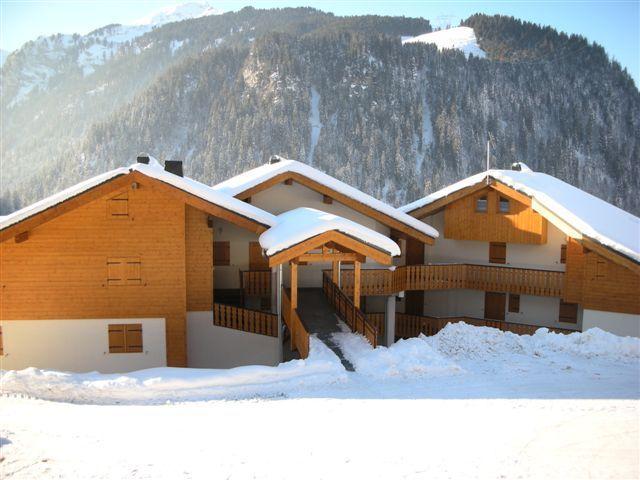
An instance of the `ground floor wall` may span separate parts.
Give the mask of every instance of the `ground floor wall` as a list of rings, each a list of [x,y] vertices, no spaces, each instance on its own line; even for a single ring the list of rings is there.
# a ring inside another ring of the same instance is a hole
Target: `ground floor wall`
[[[485,292],[480,290],[454,289],[450,290],[425,291],[424,315],[439,317],[466,316],[478,318],[484,318]],[[519,312],[509,312],[508,293],[505,305],[505,321],[509,322],[577,330],[581,328],[580,315],[577,324],[562,323],[558,322],[560,301],[558,298],[526,295],[520,295],[520,307]]]
[[[209,311],[202,312],[187,312],[187,321],[188,366],[195,368],[230,368],[245,365],[277,365],[280,361],[279,357],[278,338],[245,332],[213,325],[213,312]]]
[[[132,319],[119,319],[32,320],[4,320],[0,323],[2,330],[3,354],[0,358],[0,368],[4,370],[15,370],[33,367],[56,370],[78,372],[98,371],[102,373],[124,372],[167,365],[165,323],[164,318]],[[108,328],[110,324],[142,324],[143,348],[142,353],[109,353],[109,337]]]
[[[596,327],[608,331],[617,335],[640,337],[640,315],[628,314],[600,311],[585,309],[583,312],[583,330]]]

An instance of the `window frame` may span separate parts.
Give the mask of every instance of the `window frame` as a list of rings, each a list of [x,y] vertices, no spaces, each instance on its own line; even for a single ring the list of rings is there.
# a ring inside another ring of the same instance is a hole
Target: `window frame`
[[[502,196],[498,195],[497,209],[497,213],[501,215],[506,215],[510,213],[510,211],[511,203],[509,198]],[[507,209],[506,207],[506,211],[503,211],[502,208],[503,203],[506,203]]]
[[[476,197],[475,202],[475,212],[478,213],[488,213],[489,209],[489,203],[488,196],[489,195],[485,194],[484,195]],[[482,209],[479,208],[479,204],[480,202],[484,202],[484,208]]]

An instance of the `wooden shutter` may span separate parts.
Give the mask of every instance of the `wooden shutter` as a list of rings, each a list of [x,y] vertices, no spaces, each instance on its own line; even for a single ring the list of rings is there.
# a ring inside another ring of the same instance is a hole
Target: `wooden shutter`
[[[561,246],[560,259],[560,263],[562,264],[566,264],[567,256],[567,246],[568,245],[564,244],[562,245]]]
[[[502,242],[490,242],[489,253],[489,263],[506,264],[506,243]]]
[[[518,294],[509,294],[509,298],[508,311],[511,313],[519,313],[520,311],[520,295]]]
[[[596,261],[596,268],[595,275],[596,279],[604,279],[607,275],[607,261],[603,259],[597,258]]]
[[[249,242],[249,269],[253,271],[260,270],[269,270],[268,259],[262,255],[262,249],[259,242]]]
[[[107,284],[111,286],[136,285],[142,285],[141,272],[141,261],[139,257],[111,257],[107,259]]]
[[[502,322],[505,318],[506,294],[502,293],[490,292],[485,292],[485,306],[484,315],[486,319],[502,320]]]
[[[2,326],[0,326],[0,356],[3,355],[4,355],[3,348],[3,339],[2,330]]]
[[[570,323],[577,323],[578,311],[578,304],[574,303],[566,303],[561,300],[559,311],[559,322]]]
[[[111,198],[107,200],[107,215],[111,218],[126,218],[129,216],[128,199],[128,193],[126,192]]]
[[[143,352],[143,347],[142,324],[111,324],[108,326],[109,346],[109,353],[139,353]]]
[[[121,324],[110,324],[108,327],[109,353],[125,353],[125,325]]]
[[[230,266],[230,241],[214,241],[214,266]]]

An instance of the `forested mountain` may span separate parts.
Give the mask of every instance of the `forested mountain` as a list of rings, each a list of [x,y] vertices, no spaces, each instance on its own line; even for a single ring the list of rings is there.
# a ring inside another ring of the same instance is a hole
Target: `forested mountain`
[[[472,16],[463,23],[473,29],[486,59],[421,43],[401,43],[401,36],[415,36],[431,31],[428,20],[399,17],[338,17],[308,8],[265,10],[246,8],[242,11],[169,23],[123,39],[124,26],[109,26],[83,37],[59,36],[32,42],[10,56],[2,70],[2,204],[3,214],[94,174],[133,162],[138,152],[146,151],[162,159],[184,159],[186,174],[210,184],[264,162],[273,153],[304,161],[393,204],[400,205],[484,168],[487,137],[492,139],[492,166],[503,167],[521,160],[536,170],[548,172],[637,214],[640,210],[640,95],[629,75],[607,57],[603,49],[580,38],[506,17]]]

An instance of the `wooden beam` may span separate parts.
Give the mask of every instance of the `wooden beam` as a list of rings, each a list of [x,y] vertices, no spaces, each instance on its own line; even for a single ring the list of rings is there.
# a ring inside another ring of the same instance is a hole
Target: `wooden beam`
[[[284,180],[284,184],[290,186],[293,184],[293,179],[289,178],[288,178]]]
[[[252,200],[251,197],[247,197],[249,198],[244,199],[245,202],[249,204],[251,204]]]
[[[332,201],[337,201],[389,227],[411,236],[421,241],[430,245],[434,243],[435,239],[412,227],[371,207],[303,175],[296,172],[285,172],[269,179],[257,185],[237,194],[236,198],[243,199],[250,197],[273,186],[290,179],[307,187],[321,194],[331,197]]]
[[[335,260],[332,264],[332,279],[333,283],[337,285],[338,284],[339,276],[339,262]]]
[[[298,299],[298,266],[296,262],[291,262],[290,264],[291,282],[290,280],[291,285],[291,289],[290,304],[292,310],[297,309]]]
[[[306,262],[310,263],[342,261],[356,261],[365,262],[367,258],[362,255],[355,253],[319,253],[317,254],[310,253],[306,254],[303,254],[296,258],[298,262]]]
[[[21,243],[27,241],[29,237],[29,231],[25,231],[18,234],[14,237],[15,239],[15,243]]]
[[[355,261],[354,266],[354,296],[353,301],[356,308],[360,307],[361,282],[361,264],[359,261]]]
[[[419,219],[432,215],[438,212],[448,205],[448,204],[489,187],[489,186],[484,179],[483,181],[465,188],[461,189],[422,207],[416,209],[407,213],[412,216]]]
[[[532,201],[530,197],[498,181],[494,180],[490,187],[495,190],[501,194],[529,207],[532,205]]]
[[[325,194],[324,196],[323,194],[323,203],[326,204],[332,204],[333,202],[332,198],[329,196]]]
[[[333,230],[317,235],[277,253],[269,257],[269,266],[273,267],[299,257],[308,252],[319,248],[323,245],[332,241],[366,257],[372,258],[373,260],[385,265],[392,265],[391,255],[378,249],[337,231]]]

